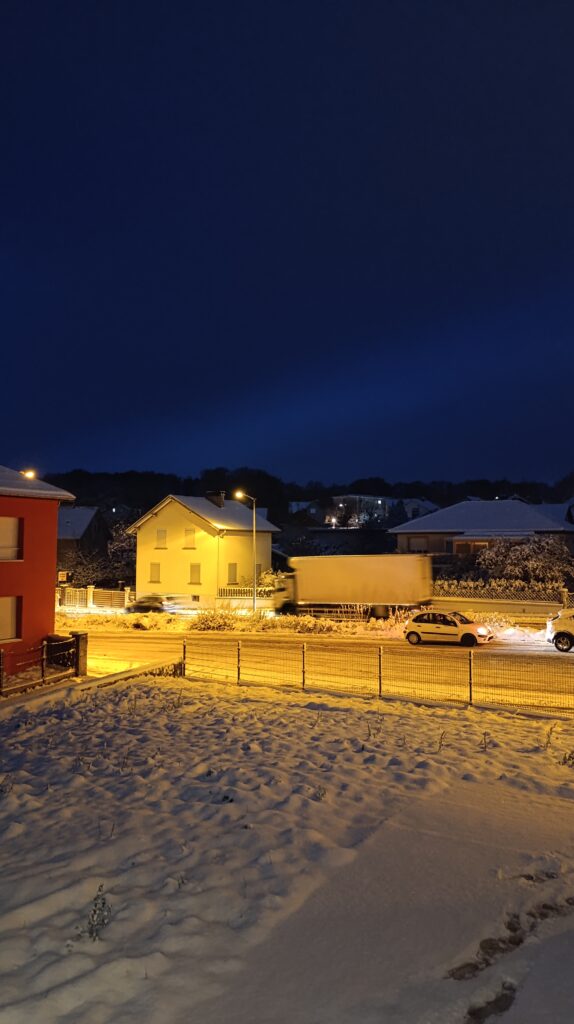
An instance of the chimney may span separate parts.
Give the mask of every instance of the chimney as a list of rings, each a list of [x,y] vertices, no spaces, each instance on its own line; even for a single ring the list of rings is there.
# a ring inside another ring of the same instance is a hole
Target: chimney
[[[206,499],[208,500],[218,508],[223,509],[225,500],[225,491],[208,491],[205,495]]]

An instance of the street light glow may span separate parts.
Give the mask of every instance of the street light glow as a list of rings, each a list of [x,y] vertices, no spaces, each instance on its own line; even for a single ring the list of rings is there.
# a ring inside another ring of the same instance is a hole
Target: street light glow
[[[36,479],[36,474],[37,476],[36,470],[32,469],[26,469],[19,472],[27,479],[31,480]]]
[[[234,497],[239,500],[246,498],[252,502],[252,543],[253,575],[252,600],[253,615],[256,613],[257,601],[257,566],[256,562],[257,556],[256,521],[256,498],[241,490],[234,491]]]

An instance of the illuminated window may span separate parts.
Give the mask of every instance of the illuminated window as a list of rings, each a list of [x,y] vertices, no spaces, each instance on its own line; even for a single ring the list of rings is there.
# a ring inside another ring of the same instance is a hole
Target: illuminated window
[[[23,522],[21,519],[9,517],[0,517],[0,561],[18,560],[22,558],[22,528]]]
[[[238,573],[237,574],[238,564],[236,563],[228,563],[228,571],[227,584],[230,586],[237,585]]]
[[[190,573],[189,584],[201,584],[201,563],[190,563]]]
[[[184,547],[190,549],[194,549],[196,546],[196,530],[194,526],[190,528],[185,528],[185,532]]]
[[[160,574],[160,563],[152,562],[150,564],[150,568],[149,583],[161,583]]]
[[[0,641],[12,640],[20,638],[21,604],[21,598],[17,597],[0,597]]]
[[[167,529],[156,529],[156,548],[167,548]]]

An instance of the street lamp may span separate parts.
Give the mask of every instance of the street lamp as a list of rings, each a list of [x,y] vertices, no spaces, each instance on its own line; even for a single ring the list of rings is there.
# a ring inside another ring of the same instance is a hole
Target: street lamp
[[[253,571],[253,613],[256,613],[257,596],[256,592],[257,586],[257,576],[256,569],[257,565],[256,540],[256,498],[241,490],[236,490],[234,496],[237,500],[249,499],[252,503],[252,539]]]

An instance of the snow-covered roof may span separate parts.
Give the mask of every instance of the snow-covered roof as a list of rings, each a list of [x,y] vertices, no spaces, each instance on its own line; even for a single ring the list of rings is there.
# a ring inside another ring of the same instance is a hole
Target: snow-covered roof
[[[135,532],[151,515],[156,514],[168,501],[176,501],[210,525],[213,530],[226,530],[251,531],[253,526],[252,508],[236,500],[225,500],[221,509],[207,498],[188,496],[168,495],[165,499],[148,512],[129,528],[127,532]],[[256,512],[256,531],[261,532],[279,532],[279,528],[272,524],[268,519]]]
[[[573,503],[532,505],[518,499],[496,500],[466,500],[424,516],[420,521],[416,519],[390,530],[391,534],[407,534],[452,533],[470,538],[514,536],[521,537],[535,533],[574,532],[574,524],[565,518]]]
[[[19,472],[0,465],[0,496],[9,496],[52,499],[62,501],[74,501],[74,495],[66,491],[38,479],[28,479]]]
[[[97,511],[97,508],[91,507],[65,507],[59,509],[58,518],[58,540],[78,540],[82,537]]]

